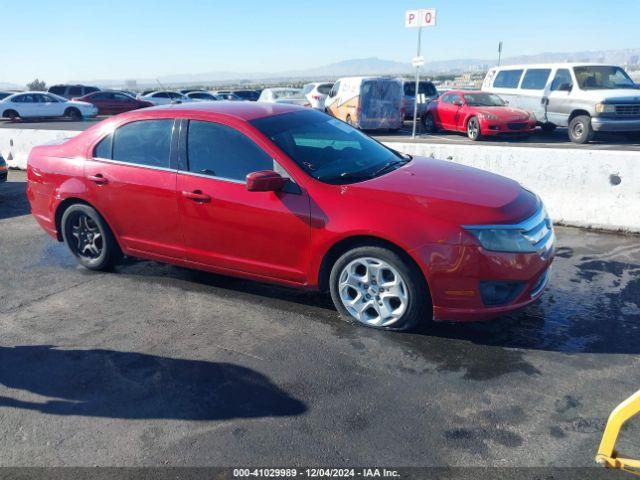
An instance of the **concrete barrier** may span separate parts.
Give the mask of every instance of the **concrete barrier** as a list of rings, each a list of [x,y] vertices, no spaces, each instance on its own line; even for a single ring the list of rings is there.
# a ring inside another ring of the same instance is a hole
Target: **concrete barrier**
[[[443,159],[493,172],[514,179],[541,196],[552,219],[557,223],[575,226],[636,233],[640,231],[640,151],[625,151],[515,147],[478,145],[456,145],[400,142],[386,142],[393,149],[411,154]],[[29,152],[33,146],[77,135],[79,131],[23,129],[0,129],[0,151],[11,167],[25,169]]]
[[[10,167],[22,169],[26,169],[28,155],[33,146],[45,144],[52,141],[75,136],[81,132],[77,131],[57,130],[26,129],[21,128],[2,128],[0,131],[0,152],[7,162]]]
[[[387,145],[396,150],[410,154],[443,159],[489,171],[514,179],[538,194],[543,200],[552,219],[557,223],[567,225],[627,232],[640,232],[640,152],[632,151],[538,148],[476,145],[458,145],[388,142]]]

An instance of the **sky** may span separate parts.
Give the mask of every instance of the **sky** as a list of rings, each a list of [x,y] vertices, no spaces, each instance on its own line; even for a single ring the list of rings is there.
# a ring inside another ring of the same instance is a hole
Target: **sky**
[[[372,57],[407,62],[415,55],[417,31],[404,28],[404,10],[419,8],[437,8],[437,26],[423,32],[423,53],[427,61],[466,58],[493,59],[499,40],[504,42],[503,57],[544,52],[567,52],[640,47],[638,24],[640,0],[597,1],[593,0],[484,0],[480,2],[457,0],[427,0],[423,2],[396,0],[234,0],[217,1],[211,0],[5,0],[0,2],[0,15],[3,19],[3,34],[0,38],[0,82],[23,84],[38,76],[49,84],[66,81],[140,78],[219,71],[248,72],[276,72],[310,68],[348,59]]]

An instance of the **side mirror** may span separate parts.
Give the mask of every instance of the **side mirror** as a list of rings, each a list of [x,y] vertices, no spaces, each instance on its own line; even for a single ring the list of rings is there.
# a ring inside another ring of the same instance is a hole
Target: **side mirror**
[[[271,170],[265,170],[249,173],[246,177],[246,189],[249,191],[258,191],[262,192],[269,191],[281,191],[285,184],[286,179],[276,172]]]
[[[570,92],[572,88],[572,85],[569,83],[562,83],[558,88],[559,91],[563,91]]]
[[[460,107],[464,104],[463,103],[461,100],[457,100],[453,102],[453,104],[459,107]]]

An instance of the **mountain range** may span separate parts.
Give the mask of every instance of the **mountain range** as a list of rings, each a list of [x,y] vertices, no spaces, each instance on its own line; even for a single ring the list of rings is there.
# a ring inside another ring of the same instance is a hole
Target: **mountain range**
[[[275,72],[254,72],[244,73],[221,70],[192,74],[176,74],[136,80],[138,87],[157,86],[157,81],[166,86],[237,83],[265,81],[306,80],[306,79],[327,80],[345,76],[362,75],[398,75],[411,74],[414,70],[410,63],[370,57],[370,58],[351,59],[312,68]],[[572,52],[545,52],[537,54],[513,56],[502,59],[502,65],[575,61],[580,62],[598,62],[622,65],[640,65],[640,48],[627,49]],[[421,71],[427,75],[454,74],[469,71],[482,71],[495,64],[497,59],[459,59],[431,61],[427,61]],[[105,87],[119,86],[123,85],[123,79],[111,79],[93,80],[83,79],[69,82],[93,84]],[[17,88],[16,85],[0,83],[0,88]]]

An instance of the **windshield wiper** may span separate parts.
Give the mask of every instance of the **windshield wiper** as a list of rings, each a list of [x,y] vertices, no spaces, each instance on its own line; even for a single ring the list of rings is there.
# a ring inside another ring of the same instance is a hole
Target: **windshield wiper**
[[[376,177],[380,175],[389,169],[399,164],[403,165],[409,162],[409,160],[393,160],[386,163],[380,168],[372,173],[370,177]]]

